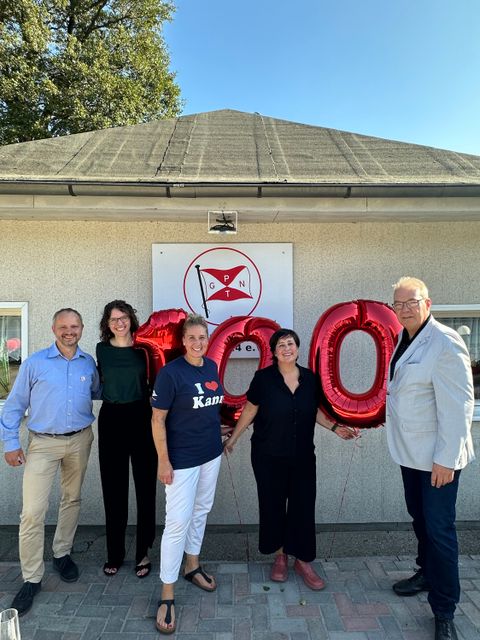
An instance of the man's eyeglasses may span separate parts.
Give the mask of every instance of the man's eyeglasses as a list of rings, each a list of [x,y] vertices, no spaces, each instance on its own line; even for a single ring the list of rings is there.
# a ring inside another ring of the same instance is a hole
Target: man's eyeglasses
[[[404,302],[396,301],[391,305],[394,311],[398,312],[406,308],[409,310],[413,310],[418,309],[420,302],[426,298],[421,298],[419,299],[411,299]]]
[[[124,324],[128,322],[130,318],[126,315],[116,318],[112,318],[108,320],[109,324],[116,324],[120,323]]]

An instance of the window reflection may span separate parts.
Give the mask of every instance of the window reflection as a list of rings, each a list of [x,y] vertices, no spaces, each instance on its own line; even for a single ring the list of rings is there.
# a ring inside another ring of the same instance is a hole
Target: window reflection
[[[26,344],[26,337],[22,333],[26,333],[25,329],[26,323],[26,303],[0,303],[0,402],[5,400],[15,381],[20,366],[27,353]]]
[[[472,368],[474,383],[475,397],[476,401],[480,401],[480,317],[438,317],[439,321],[446,325],[451,327],[457,331],[464,341],[469,351],[472,364]]]

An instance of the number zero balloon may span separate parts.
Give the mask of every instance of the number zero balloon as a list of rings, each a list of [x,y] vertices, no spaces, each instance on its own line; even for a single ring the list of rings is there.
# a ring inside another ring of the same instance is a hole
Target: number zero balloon
[[[333,305],[319,319],[314,329],[310,345],[309,366],[319,377],[321,385],[321,407],[331,419],[353,427],[377,427],[385,421],[385,405],[388,365],[396,343],[397,336],[401,327],[392,309],[382,302],[369,300],[358,300]],[[347,390],[342,383],[340,375],[340,354],[342,342],[349,333],[358,330],[364,331],[372,337],[376,348],[376,369],[374,381],[370,389],[363,393],[354,393]]]

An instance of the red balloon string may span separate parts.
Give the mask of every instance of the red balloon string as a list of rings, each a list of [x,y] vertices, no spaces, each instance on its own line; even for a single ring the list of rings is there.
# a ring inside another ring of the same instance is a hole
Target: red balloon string
[[[239,502],[235,485],[233,478],[233,475],[228,454],[226,454],[225,457],[227,461],[227,465],[229,473],[235,504],[239,522],[240,526],[243,528],[244,524],[241,514]],[[250,562],[249,543],[248,532],[245,531],[245,554],[247,562]]]
[[[334,543],[336,538],[337,528],[340,518],[343,507],[347,487],[351,471],[354,453],[355,453],[355,448],[359,447],[358,440],[356,440],[352,449],[344,485],[343,488],[340,501],[336,518],[332,537],[329,550],[326,556],[325,560],[331,560]]]

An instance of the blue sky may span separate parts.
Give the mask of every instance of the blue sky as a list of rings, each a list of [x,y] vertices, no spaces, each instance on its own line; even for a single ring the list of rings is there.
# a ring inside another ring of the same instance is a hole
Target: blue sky
[[[480,0],[176,0],[177,9],[173,22],[165,27],[165,36],[171,55],[171,67],[176,73],[185,103],[184,114],[227,108],[259,113],[278,118],[480,155]]]

